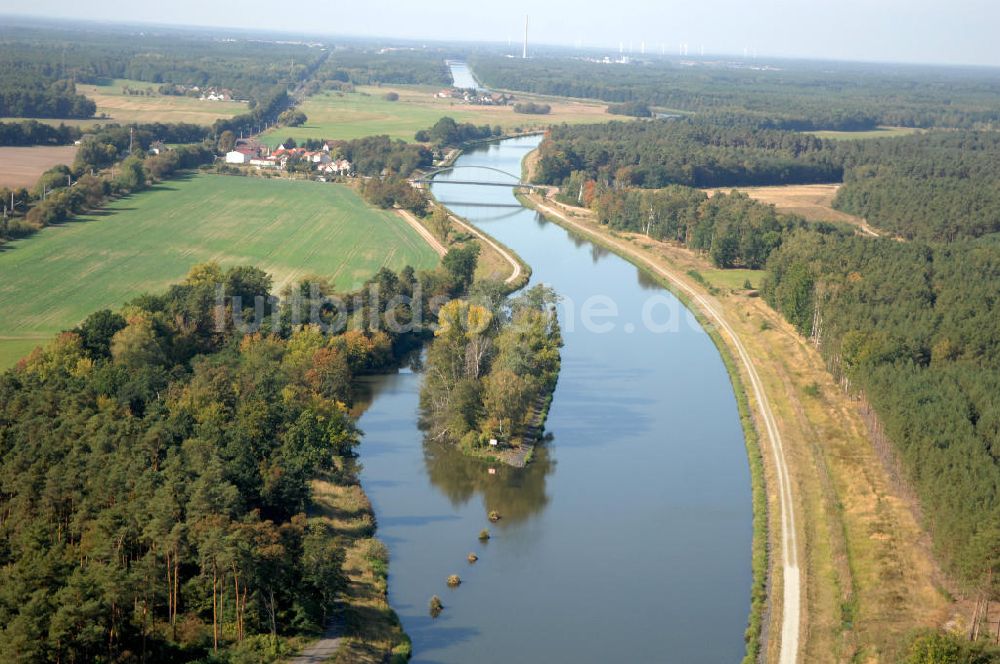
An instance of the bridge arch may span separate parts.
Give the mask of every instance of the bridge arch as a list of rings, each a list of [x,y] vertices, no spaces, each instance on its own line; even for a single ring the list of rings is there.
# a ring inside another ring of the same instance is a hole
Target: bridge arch
[[[454,165],[445,167],[434,169],[426,173],[415,181],[422,182],[430,182],[436,176],[442,173],[465,169],[473,169],[489,171],[504,175],[516,181],[517,184],[524,184],[519,176],[500,169],[487,166],[475,165],[462,165],[456,166]]]

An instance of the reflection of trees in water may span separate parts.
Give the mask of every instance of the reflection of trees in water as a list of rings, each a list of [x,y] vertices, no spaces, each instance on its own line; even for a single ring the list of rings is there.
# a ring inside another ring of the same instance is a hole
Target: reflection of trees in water
[[[383,374],[356,377],[351,386],[351,405],[350,412],[352,417],[356,419],[361,417],[372,404],[380,392],[400,378],[399,373],[387,373]],[[414,373],[420,373],[423,369],[422,348],[415,348],[400,359],[400,369],[408,369]]]
[[[514,468],[501,463],[492,463],[463,454],[452,446],[427,439],[424,444],[424,458],[430,481],[456,506],[464,504],[478,494],[482,496],[485,512],[496,510],[503,517],[496,527],[519,522],[541,511],[547,504],[549,499],[546,493],[546,477],[555,470],[555,461],[550,458],[549,450],[542,446],[536,446],[533,460],[523,469]],[[489,474],[489,468],[495,468],[496,474]]]
[[[595,265],[601,260],[611,255],[611,252],[603,247],[593,243],[591,250],[591,255],[592,261]]]
[[[664,290],[663,286],[652,277],[648,273],[642,269],[637,267],[637,284],[644,290],[657,290],[661,291]]]
[[[351,388],[351,400],[352,400],[350,412],[351,416],[356,419],[360,418],[373,402],[382,385],[383,380],[374,380],[369,377],[364,377],[353,381]]]
[[[484,518],[489,511],[496,510],[503,518],[494,526],[501,529],[507,524],[519,523],[544,509],[549,500],[546,491],[546,477],[555,470],[555,462],[550,456],[550,452],[544,445],[536,446],[533,459],[524,469],[518,469],[499,463],[491,463],[465,455],[450,445],[425,439],[424,446],[424,457],[426,469],[432,484],[456,506],[465,504],[477,495],[481,495],[484,505]],[[365,411],[383,390],[389,389],[405,376],[396,374],[358,378],[354,383],[352,412],[356,418]],[[419,373],[421,357],[419,353],[414,353],[405,361],[411,369]],[[491,467],[497,472],[493,475],[488,474]]]
[[[580,248],[592,245],[590,241],[584,238],[583,236],[566,229],[564,229],[567,236],[573,244],[575,248]]]
[[[610,250],[592,242],[583,236],[568,229],[564,229],[568,238],[576,248],[589,247],[591,255],[592,261],[595,264],[601,260],[611,255]],[[547,221],[544,223],[553,223]]]

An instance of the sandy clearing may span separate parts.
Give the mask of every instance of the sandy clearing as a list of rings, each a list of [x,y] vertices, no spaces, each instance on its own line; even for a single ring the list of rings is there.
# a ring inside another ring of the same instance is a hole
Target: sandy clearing
[[[17,188],[33,186],[41,174],[47,170],[59,164],[72,165],[76,154],[77,146],[65,146],[0,147],[0,187]]]
[[[756,187],[711,188],[702,190],[711,196],[720,192],[727,192],[735,190],[745,193],[753,199],[763,203],[774,205],[781,212],[800,215],[808,220],[850,224],[859,228],[862,233],[874,237],[881,237],[880,233],[869,225],[865,219],[834,209],[833,200],[842,184],[808,184]]]

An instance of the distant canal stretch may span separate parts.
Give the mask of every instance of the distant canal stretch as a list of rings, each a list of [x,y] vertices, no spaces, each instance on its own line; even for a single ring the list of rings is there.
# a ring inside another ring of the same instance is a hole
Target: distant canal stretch
[[[465,62],[453,61],[448,61],[447,64],[451,72],[453,80],[453,86],[460,89],[482,89],[478,82]]]
[[[439,199],[519,253],[533,267],[533,282],[545,282],[578,307],[572,322],[567,311],[561,313],[565,342],[562,371],[546,428],[555,435],[525,470],[490,466],[423,439],[416,426],[420,373],[408,371],[363,382],[370,404],[359,423],[366,436],[361,447],[362,482],[376,509],[379,534],[391,551],[390,598],[413,642],[415,663],[719,663],[740,661],[749,603],[752,524],[748,465],[735,400],[722,360],[707,334],[685,321],[673,332],[655,333],[642,324],[642,307],[654,297],[677,303],[630,264],[524,208],[512,208],[513,192],[502,187],[449,185],[443,176],[433,191]],[[538,144],[537,136],[487,146],[460,157],[454,179],[490,177],[489,171],[462,171],[461,166],[487,166],[519,174],[523,157]],[[579,308],[592,296],[606,296],[620,311],[613,330],[602,333],[581,325]],[[446,608],[437,620],[428,616],[428,599],[439,594]],[[462,586],[449,590],[445,582],[449,574],[460,574]],[[485,526],[494,536],[483,545],[476,536]],[[487,520],[489,510],[498,510],[504,518],[493,525]],[[469,551],[480,556],[475,566],[465,562]]]

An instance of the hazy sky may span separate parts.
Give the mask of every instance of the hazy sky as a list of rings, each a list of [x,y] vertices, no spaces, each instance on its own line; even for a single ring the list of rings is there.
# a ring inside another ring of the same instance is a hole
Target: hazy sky
[[[645,39],[647,51],[677,53],[679,43],[687,42],[690,54],[697,54],[702,46],[710,53],[742,53],[745,47],[762,55],[796,56],[841,59],[1000,65],[1000,54],[996,34],[1000,19],[1000,4],[994,0],[496,0],[296,0],[288,3],[271,0],[162,0],[128,3],[117,0],[5,0],[0,11],[36,16],[274,29],[315,33],[494,41],[521,40],[525,13],[531,16],[531,40],[553,44],[632,45],[637,52]]]

